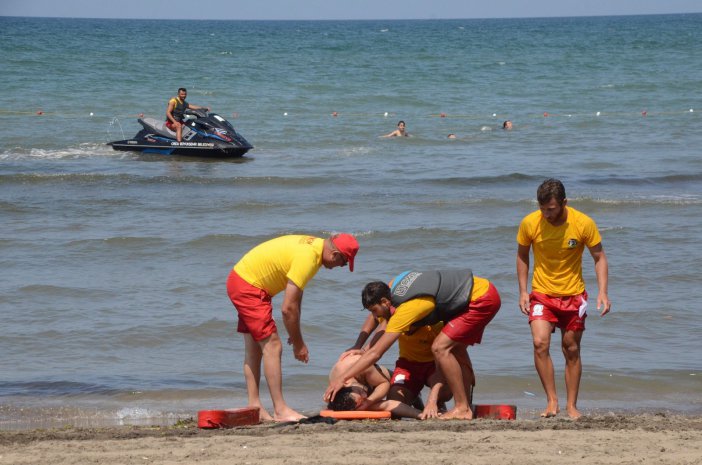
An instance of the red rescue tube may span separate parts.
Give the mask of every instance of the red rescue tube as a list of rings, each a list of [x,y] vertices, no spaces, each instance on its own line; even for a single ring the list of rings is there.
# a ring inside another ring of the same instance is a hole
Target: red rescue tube
[[[247,408],[220,410],[203,410],[198,412],[198,427],[204,429],[229,428],[238,426],[253,425],[258,424],[260,421],[258,408],[245,407]]]
[[[513,405],[474,405],[474,417],[477,418],[499,419],[508,420],[516,420],[516,415],[517,407]]]

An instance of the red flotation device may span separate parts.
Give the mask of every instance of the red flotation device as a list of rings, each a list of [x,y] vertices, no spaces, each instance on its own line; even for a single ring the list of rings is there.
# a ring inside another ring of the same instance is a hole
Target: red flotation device
[[[503,420],[516,420],[516,415],[517,407],[513,405],[501,405],[474,405],[474,418],[500,419]]]
[[[260,421],[258,408],[248,407],[244,408],[221,410],[203,410],[198,412],[198,427],[204,429],[229,428],[238,426],[253,425],[258,424]]]

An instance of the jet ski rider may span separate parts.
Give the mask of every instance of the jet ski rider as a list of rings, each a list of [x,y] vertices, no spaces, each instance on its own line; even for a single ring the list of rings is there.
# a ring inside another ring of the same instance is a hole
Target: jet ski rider
[[[202,107],[190,104],[185,100],[187,96],[187,90],[182,87],[178,89],[178,96],[170,99],[167,108],[166,115],[167,117],[165,125],[171,130],[176,132],[176,138],[178,142],[182,142],[182,132],[184,113],[185,109],[204,109],[209,112],[210,107]]]

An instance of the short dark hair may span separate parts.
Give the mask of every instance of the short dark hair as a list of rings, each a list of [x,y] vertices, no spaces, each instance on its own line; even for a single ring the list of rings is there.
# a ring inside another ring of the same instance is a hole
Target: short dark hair
[[[372,306],[380,303],[381,298],[385,298],[391,301],[391,291],[389,286],[385,283],[381,281],[367,283],[362,292],[362,306],[367,309]]]
[[[353,394],[353,389],[350,387],[342,387],[336,394],[333,400],[327,404],[327,408],[334,411],[345,411],[356,410],[357,404],[355,399],[352,394]]]
[[[564,186],[561,181],[553,178],[551,178],[542,182],[542,183],[537,190],[537,200],[540,205],[546,204],[555,198],[560,205],[566,198],[566,194]]]
[[[186,92],[187,92],[187,89],[183,87],[180,87],[178,90],[179,94],[181,91]]]
[[[401,120],[397,123],[398,127],[400,124],[406,124],[405,121]]]

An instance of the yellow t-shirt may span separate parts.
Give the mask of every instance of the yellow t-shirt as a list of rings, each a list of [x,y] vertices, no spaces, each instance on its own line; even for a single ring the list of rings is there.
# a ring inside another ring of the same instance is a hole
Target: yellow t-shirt
[[[526,216],[520,224],[517,236],[518,244],[532,247],[534,256],[534,269],[532,283],[532,290],[552,296],[569,296],[581,294],[585,289],[585,285],[582,275],[582,256],[585,245],[589,248],[601,244],[601,236],[594,221],[586,215],[570,207],[567,207],[567,218],[565,224],[555,227],[542,217],[541,211],[536,211]]]
[[[434,356],[431,347],[434,340],[443,328],[444,322],[439,322],[433,325],[426,325],[419,328],[415,331],[410,333],[401,333],[399,340],[399,357],[415,362],[434,362]]]
[[[435,309],[435,298],[430,296],[422,296],[410,300],[397,307],[394,313],[388,321],[385,331],[389,333],[402,333],[400,339],[399,356],[412,361],[423,362],[435,360],[431,350],[431,344],[443,327],[443,323],[438,323],[432,326],[428,325],[422,327],[412,334],[408,334],[411,330],[412,323],[420,320],[430,314]],[[487,279],[474,276],[471,301],[475,301],[487,292],[490,284]]]
[[[273,296],[285,289],[289,279],[302,290],[317,272],[322,264],[322,255],[324,244],[324,239],[309,236],[297,235],[288,235],[279,237],[260,244],[248,252],[233,268],[240,277],[250,284],[264,290]]]

